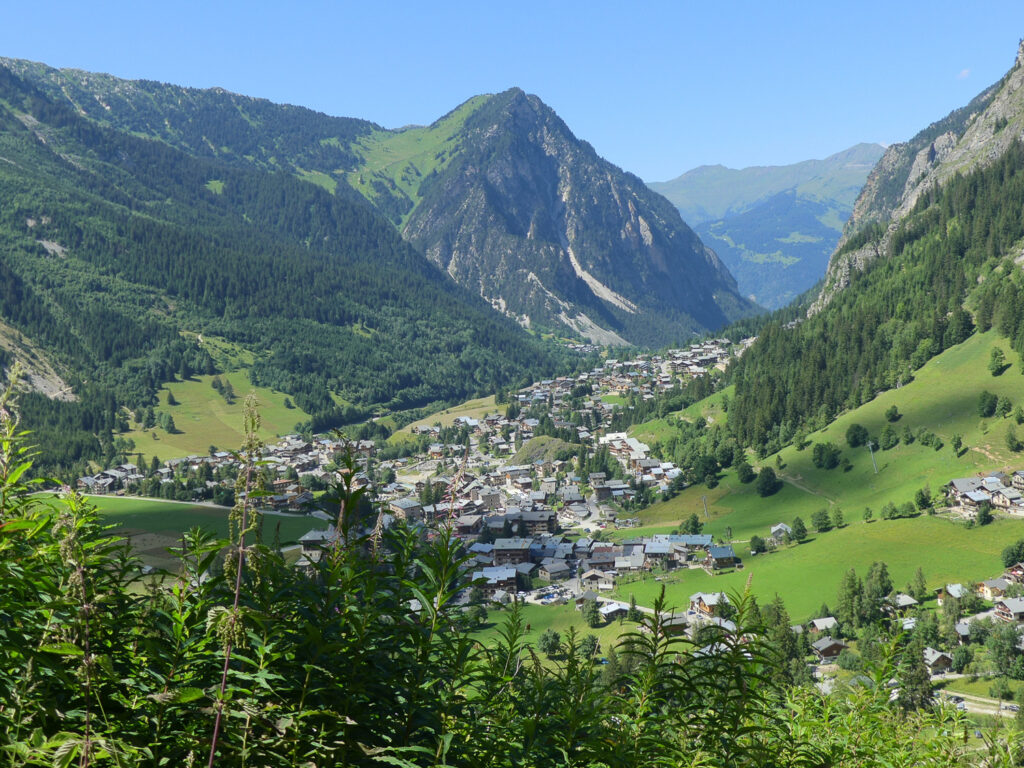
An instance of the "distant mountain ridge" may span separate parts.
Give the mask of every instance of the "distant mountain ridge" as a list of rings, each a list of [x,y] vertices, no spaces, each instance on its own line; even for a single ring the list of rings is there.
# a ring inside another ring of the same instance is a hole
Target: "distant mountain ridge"
[[[287,171],[352,202],[368,201],[453,280],[489,301],[492,307],[532,329],[578,336],[603,343],[654,345],[682,342],[760,310],[740,293],[730,271],[664,201],[636,178],[598,157],[589,145],[577,139],[547,105],[517,89],[474,97],[430,125],[388,131],[368,121],[334,117],[215,89],[197,90],[146,81],[131,82],[74,70],[55,70],[29,61],[0,60],[52,97],[69,103],[82,115],[114,128],[156,138],[191,154],[268,171]]]
[[[820,280],[868,173],[885,151],[881,145],[861,143],[821,160],[809,160],[786,166],[753,167],[737,170],[719,166],[701,166],[668,182],[652,182],[649,186],[672,201],[705,243],[711,245],[736,278],[740,292],[764,306],[775,309],[785,305]]]
[[[783,166],[754,166],[741,169],[734,169],[719,165],[697,167],[669,181],[648,183],[650,187],[670,200],[679,210],[685,221],[694,226],[710,221],[723,219],[749,210],[759,203],[781,192],[795,189],[800,197],[821,201],[834,201],[851,208],[867,176],[885,150],[880,144],[861,143],[822,159],[814,159]]]

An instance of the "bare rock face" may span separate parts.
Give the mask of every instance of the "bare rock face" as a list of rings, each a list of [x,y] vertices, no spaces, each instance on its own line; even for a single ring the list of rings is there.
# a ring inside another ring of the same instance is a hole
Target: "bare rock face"
[[[968,104],[928,127],[907,142],[890,146],[869,176],[855,206],[838,247],[831,260],[822,292],[809,310],[811,315],[825,306],[837,292],[849,284],[852,271],[862,269],[874,259],[887,252],[890,235],[928,190],[940,186],[957,174],[965,174],[991,163],[1001,156],[1013,141],[1024,138],[1024,43],[1022,41],[1013,67],[1000,82],[986,89]],[[850,239],[872,224],[884,226],[884,233],[868,246],[844,252],[844,247]]]
[[[606,342],[660,345],[718,328],[757,309],[740,295],[730,272],[683,221],[671,203],[647,188],[641,180],[600,158],[590,145],[577,139],[551,109],[536,97],[515,89],[492,97],[466,121],[456,158],[441,172],[421,185],[422,198],[403,228],[403,235],[457,282],[477,292],[530,327],[555,329],[566,327],[589,338]]]
[[[871,243],[857,249],[834,257],[830,263],[826,282],[818,296],[808,309],[808,316],[812,316],[823,309],[835,295],[849,285],[855,272],[862,271],[883,252],[888,239],[883,237],[883,244]]]

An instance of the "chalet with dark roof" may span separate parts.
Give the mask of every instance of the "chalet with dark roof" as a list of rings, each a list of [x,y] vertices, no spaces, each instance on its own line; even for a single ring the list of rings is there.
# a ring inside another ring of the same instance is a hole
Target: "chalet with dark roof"
[[[707,558],[705,564],[708,569],[715,570],[735,566],[737,562],[737,558],[731,545],[715,546],[709,547]]]
[[[515,537],[511,538],[499,538],[494,541],[493,554],[495,565],[514,565],[530,560],[530,554],[531,540],[526,538]]]

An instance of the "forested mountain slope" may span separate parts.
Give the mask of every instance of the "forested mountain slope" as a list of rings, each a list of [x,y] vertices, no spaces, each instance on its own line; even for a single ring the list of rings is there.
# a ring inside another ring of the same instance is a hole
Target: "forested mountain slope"
[[[865,227],[852,234],[833,259],[825,297],[805,321],[785,326],[770,324],[736,368],[737,398],[729,418],[741,440],[771,449],[788,442],[799,429],[823,426],[841,410],[871,399],[876,392],[905,383],[926,360],[976,331],[994,326],[1011,339],[1015,349],[1024,351],[1024,279],[1016,261],[1024,234],[1024,98],[1020,89],[1024,75],[1019,61],[993,94],[988,91],[971,104],[989,106],[965,120],[963,135],[943,130],[952,147],[926,171],[922,182],[898,198],[890,220]],[[875,211],[881,199],[867,188],[858,206]],[[917,153],[927,162],[931,144]],[[840,272],[841,264],[856,265]],[[872,258],[858,257],[871,250]]]
[[[402,409],[489,392],[514,380],[554,371],[563,355],[533,339],[478,298],[456,286],[399,237],[393,226],[361,199],[333,195],[294,176],[187,154],[173,147],[96,124],[0,66],[0,318],[53,358],[81,397],[67,404],[25,402],[26,420],[49,446],[45,431],[60,424],[62,463],[109,452],[110,431],[124,421],[119,405],[135,408],[151,401],[156,386],[184,372],[217,368],[204,347],[180,336],[183,330],[220,338],[255,355],[252,380],[290,393],[320,428],[365,413],[374,406]]]
[[[193,156],[220,160],[233,165],[298,173],[336,169],[351,170],[359,166],[360,158],[348,148],[351,143],[380,129],[372,123],[359,119],[329,116],[302,107],[278,104],[221,90],[188,88],[147,80],[133,81],[75,69],[55,69],[40,63],[0,57],[0,64],[55,102],[67,104],[81,117],[136,135],[158,139]]]
[[[899,224],[912,210],[922,196],[958,176],[969,173],[998,159],[1024,131],[1024,45],[1018,51],[1014,66],[999,82],[984,90],[969,103],[930,125],[906,142],[891,145],[868,178],[844,230],[844,236],[830,262],[823,292],[811,311],[816,311],[850,283],[851,275],[888,250],[888,238]]]
[[[600,158],[588,144],[577,139],[547,105],[517,89],[473,98],[429,126],[386,130],[365,121],[333,117],[218,90],[195,90],[146,81],[130,81],[73,70],[57,70],[27,61],[3,60],[6,65],[58,100],[101,124],[158,139],[196,156],[220,159],[228,164],[288,171],[348,200],[360,194],[398,227],[406,239],[457,282],[529,328],[554,330],[608,343],[662,344],[680,342],[759,310],[739,294],[731,274],[664,200],[636,178]]]

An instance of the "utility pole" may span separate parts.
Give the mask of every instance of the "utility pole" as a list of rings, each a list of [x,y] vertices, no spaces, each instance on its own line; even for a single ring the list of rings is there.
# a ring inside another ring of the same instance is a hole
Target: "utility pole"
[[[874,458],[873,449],[874,445],[872,441],[868,440],[867,445],[870,453],[875,474],[878,474],[877,464]]]

